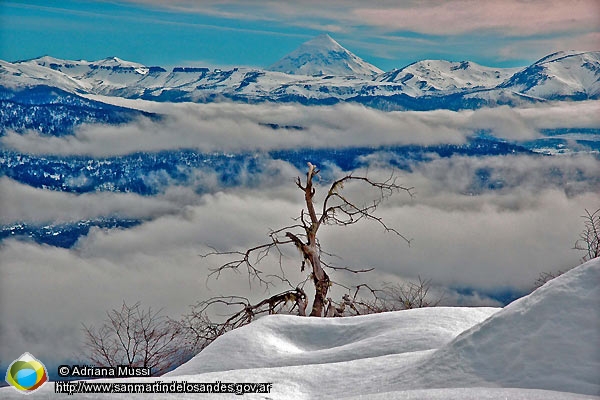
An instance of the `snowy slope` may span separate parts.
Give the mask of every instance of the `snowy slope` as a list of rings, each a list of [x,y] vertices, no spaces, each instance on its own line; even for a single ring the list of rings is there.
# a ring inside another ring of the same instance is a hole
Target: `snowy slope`
[[[600,302],[600,257],[555,278],[533,293],[512,303],[486,321],[465,332],[416,368],[415,372],[423,381],[434,386],[444,386],[451,382],[488,384],[506,387],[538,388],[598,395],[600,391],[600,317],[598,309]]]
[[[17,89],[39,85],[44,85],[56,87],[70,92],[85,91],[92,91],[93,87],[86,81],[74,78],[60,71],[56,71],[43,65],[39,65],[36,63],[11,63],[0,60],[0,86],[12,89]]]
[[[599,352],[600,324],[597,305],[600,300],[600,259],[595,259],[553,280],[540,289],[500,310],[488,308],[430,308],[339,319],[321,319],[280,315],[263,317],[249,325],[222,336],[189,362],[161,378],[129,379],[134,382],[183,382],[273,382],[271,394],[246,394],[243,398],[258,399],[457,399],[504,399],[521,400],[598,399],[600,392],[600,356]],[[240,398],[235,395],[160,394],[155,398]],[[136,398],[141,395],[78,394],[78,398]],[[55,398],[53,384],[48,384],[31,398]],[[1,398],[18,399],[23,396],[9,387],[0,390]]]
[[[415,96],[422,95],[428,92],[444,91],[451,92],[462,90],[489,88],[494,88],[509,78],[521,68],[494,68],[482,66],[470,61],[454,62],[442,60],[424,60],[412,64],[400,69],[396,69],[376,77],[377,82],[390,82],[401,83],[407,87],[406,93]]]
[[[299,75],[334,75],[338,76],[351,75],[357,75],[372,76],[382,73],[383,71],[371,64],[363,60],[346,49],[328,35],[324,34],[302,44],[299,48],[284,57],[268,68],[270,70]]]
[[[500,87],[508,89],[531,96],[549,99],[560,99],[568,97],[575,97],[579,99],[598,98],[600,94],[600,52],[557,52],[543,58],[513,76]]]
[[[117,106],[83,97],[77,94],[63,90],[55,86],[39,85],[12,90],[0,86],[0,134],[9,129],[21,133],[30,130],[35,130],[43,134],[59,136],[72,134],[75,127],[84,124],[118,124],[130,122],[135,119],[144,116],[157,119],[159,115],[143,112],[136,109]]]
[[[226,70],[191,67],[176,67],[169,71],[161,67],[155,66],[150,67],[113,57],[91,62],[83,60],[75,61],[57,59],[45,56],[40,58],[13,63],[0,62],[0,86],[21,87],[39,84],[53,86],[54,82],[58,82],[60,88],[71,91],[129,98],[147,97],[160,100],[171,100],[165,94],[173,92],[189,100],[212,94],[234,94],[247,93],[256,96],[263,95],[286,83],[298,81],[297,77],[275,72],[264,71],[248,68],[237,68]]]

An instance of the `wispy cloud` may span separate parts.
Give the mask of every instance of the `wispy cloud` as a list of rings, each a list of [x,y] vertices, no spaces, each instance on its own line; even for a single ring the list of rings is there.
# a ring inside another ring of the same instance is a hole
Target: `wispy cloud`
[[[593,0],[562,1],[558,0],[540,0],[524,2],[513,0],[500,2],[492,1],[461,0],[456,1],[432,1],[402,3],[396,6],[383,6],[375,8],[355,8],[352,12],[358,19],[367,23],[392,29],[413,31],[428,34],[451,35],[479,31],[493,31],[502,35],[513,36],[534,35],[577,31],[594,30],[598,28],[600,21],[600,4]]]
[[[484,0],[459,0],[447,1],[435,0],[398,2],[391,0],[379,1],[366,7],[363,1],[356,0],[346,1],[336,0],[327,2],[307,1],[301,3],[272,1],[268,0],[251,2],[233,1],[205,1],[200,3],[188,0],[179,0],[167,3],[156,0],[136,0],[135,3],[148,4],[160,7],[165,7],[184,12],[192,12],[221,17],[239,19],[251,19],[292,20],[305,17],[327,19],[356,25],[365,24],[396,30],[405,30],[429,34],[457,34],[482,30],[496,30],[508,35],[525,35],[597,29],[600,21],[600,5],[594,0],[536,0],[524,2],[516,0],[511,0],[500,2]]]
[[[530,1],[510,0],[500,2],[489,0],[452,0],[399,1],[387,0],[368,3],[358,0],[283,2],[264,0],[246,2],[237,0],[225,1],[206,1],[178,0],[168,3],[157,0],[133,0],[138,6],[188,15],[201,15],[206,17],[240,22],[251,29],[257,29],[257,25],[267,25],[283,35],[290,33],[330,32],[344,45],[360,51],[359,55],[386,69],[401,67],[411,62],[427,58],[449,58],[453,60],[469,59],[485,65],[519,66],[558,50],[597,50],[599,41],[595,39],[600,32],[600,3],[594,0],[534,0]],[[402,45],[397,44],[399,39],[411,39]],[[391,60],[400,60],[399,65],[393,65]]]
[[[503,45],[497,50],[497,54],[503,59],[508,60],[522,57],[525,54],[534,54],[540,57],[549,54],[558,50],[563,50],[574,49],[584,51],[597,51],[600,47],[600,32],[589,32],[581,34],[577,33],[572,35],[556,36],[548,38],[544,37],[540,38],[530,38],[512,41],[511,43]]]

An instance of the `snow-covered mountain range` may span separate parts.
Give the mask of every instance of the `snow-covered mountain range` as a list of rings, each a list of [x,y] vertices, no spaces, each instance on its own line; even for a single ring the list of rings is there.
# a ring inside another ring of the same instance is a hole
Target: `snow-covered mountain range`
[[[0,86],[6,90],[17,91],[39,85],[58,88],[73,94],[93,94],[162,101],[178,101],[209,102],[225,99],[247,102],[299,102],[303,104],[333,104],[344,101],[360,103],[383,110],[424,109],[471,109],[484,106],[511,105],[552,100],[579,100],[600,98],[600,52],[561,52],[550,55],[525,68],[489,68],[469,61],[455,62],[439,60],[426,60],[417,62],[400,69],[384,72],[345,49],[326,34],[305,43],[268,69],[238,68],[227,70],[192,67],[178,67],[167,69],[157,66],[147,66],[113,57],[97,61],[75,61],[58,59],[47,56],[31,60],[14,62],[0,61]]]

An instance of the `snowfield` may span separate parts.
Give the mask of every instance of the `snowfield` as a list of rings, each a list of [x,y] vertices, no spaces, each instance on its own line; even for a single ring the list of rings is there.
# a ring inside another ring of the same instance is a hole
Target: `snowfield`
[[[600,259],[594,259],[551,281],[541,288],[501,309],[445,307],[418,309],[340,319],[321,319],[281,315],[267,316],[219,338],[193,359],[161,378],[130,379],[135,382],[171,381],[204,382],[273,382],[271,394],[245,394],[243,398],[258,399],[479,399],[506,399],[539,400],[600,398],[600,325]],[[54,386],[50,382],[31,398],[55,398]],[[13,388],[5,388],[0,391],[1,398],[23,398]],[[199,398],[199,395],[161,395],[155,398]],[[76,394],[77,398],[107,398],[106,394]],[[235,395],[206,394],[203,398],[241,398]],[[138,395],[112,395],[117,398],[142,398]]]

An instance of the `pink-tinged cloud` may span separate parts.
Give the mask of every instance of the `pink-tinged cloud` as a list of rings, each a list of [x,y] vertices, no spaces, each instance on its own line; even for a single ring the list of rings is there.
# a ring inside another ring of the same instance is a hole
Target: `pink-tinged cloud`
[[[271,21],[335,32],[349,31],[354,28],[368,26],[390,30],[404,30],[427,34],[451,35],[482,31],[509,36],[556,34],[580,34],[600,31],[600,0],[401,0],[380,0],[376,2],[366,2],[362,0],[306,0],[295,2],[286,2],[275,0],[207,0],[200,2],[193,0],[175,0],[168,2],[160,0],[128,0],[135,3],[170,9],[180,12],[196,13],[224,18]]]
[[[393,29],[404,30],[430,34],[462,34],[475,31],[491,30],[511,36],[556,33],[572,31],[577,32],[596,30],[600,27],[600,0],[535,0],[531,1],[513,0],[496,1],[480,0],[440,1],[435,0],[400,4],[383,8],[357,8],[353,10],[353,16],[367,24]]]
[[[275,0],[207,0],[200,2],[193,0],[175,0],[167,2],[160,0],[129,0],[131,2],[169,8],[180,12],[191,12],[227,18],[276,21],[302,25],[310,21],[323,26],[332,25],[331,31],[363,25],[368,25],[392,29],[400,29],[429,34],[459,34],[481,30],[492,30],[513,36],[550,33],[599,31],[600,26],[600,0],[594,0],[393,0],[380,0],[376,2],[366,2],[362,0],[330,0],[325,2],[318,0],[306,0],[295,2],[286,2]]]
[[[536,58],[540,58],[559,49],[564,49],[584,51],[595,51],[600,49],[600,32],[592,32],[579,35],[570,35],[562,37],[557,37],[549,39],[528,39],[516,41],[508,45],[503,46],[495,51],[499,60],[508,60],[518,58],[526,54]]]

